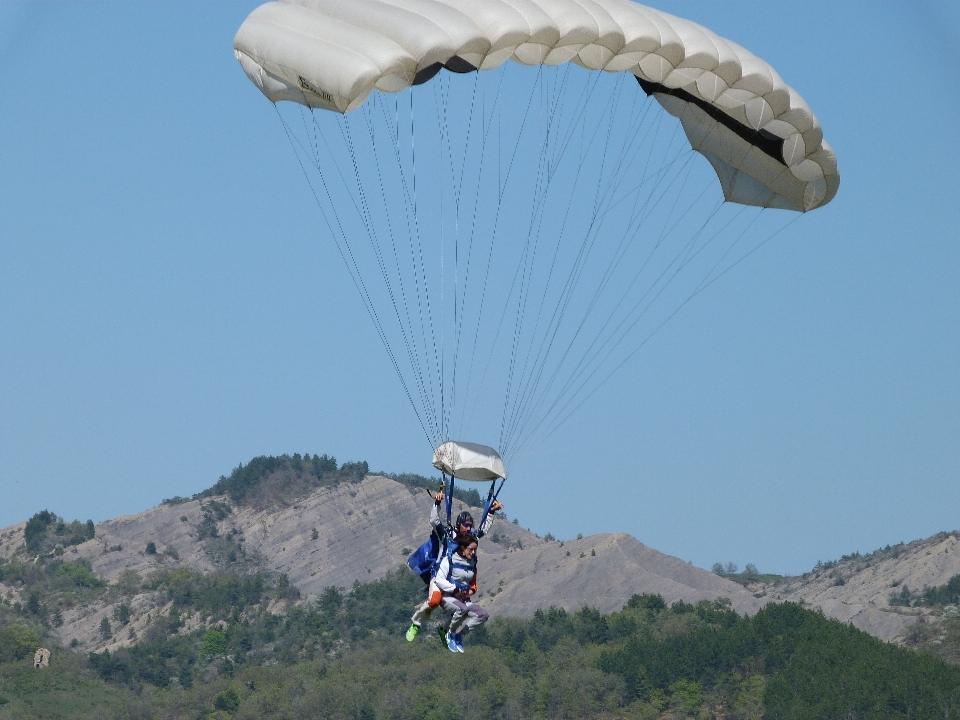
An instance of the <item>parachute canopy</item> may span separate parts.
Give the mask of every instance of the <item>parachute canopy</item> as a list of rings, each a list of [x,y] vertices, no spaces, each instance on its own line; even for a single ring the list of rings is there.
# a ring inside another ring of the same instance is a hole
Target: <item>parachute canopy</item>
[[[459,73],[491,69],[510,59],[525,65],[558,65],[569,61],[590,70],[633,74],[644,92],[655,97],[666,110],[680,120],[691,146],[711,162],[729,202],[806,212],[832,200],[840,184],[835,157],[807,103],[768,64],[740,46],[692,22],[625,0],[322,0],[287,0],[263,4],[246,19],[235,37],[235,54],[248,76],[271,101],[289,100],[311,107],[346,113],[361,106],[374,89],[392,93],[427,81],[443,68]]]
[[[437,447],[434,453],[432,462],[433,466],[442,472],[452,475],[456,478],[471,481],[484,481],[505,478],[506,474],[502,458],[494,449],[487,446],[472,443],[448,441]]]
[[[285,0],[264,4],[249,15],[235,37],[235,55],[249,77],[272,103],[322,218],[316,232],[341,258],[429,444],[436,468],[466,480],[492,480],[528,457],[685,306],[808,211],[830,202],[839,187],[836,161],[810,108],[765,61],[697,24],[624,0]],[[499,425],[497,448],[445,441],[452,437],[493,437]]]

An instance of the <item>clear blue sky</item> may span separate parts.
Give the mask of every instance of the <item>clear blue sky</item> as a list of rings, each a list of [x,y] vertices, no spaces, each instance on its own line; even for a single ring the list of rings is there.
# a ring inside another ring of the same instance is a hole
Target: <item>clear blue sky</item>
[[[0,474],[0,527],[48,508],[68,518],[101,520],[150,508],[165,497],[193,494],[255,455],[307,452],[368,461],[373,469],[431,474],[429,450],[338,257],[319,231],[318,217],[272,107],[248,81],[232,55],[232,38],[255,3],[0,3]],[[838,156],[842,183],[834,203],[805,217],[690,304],[512,476],[502,499],[524,526],[561,537],[622,530],[657,549],[708,568],[715,561],[752,562],[765,572],[799,573],[826,559],[960,527],[960,170],[960,5],[953,3],[805,3],[663,3],[658,7],[706,25],[771,62],[816,112]]]

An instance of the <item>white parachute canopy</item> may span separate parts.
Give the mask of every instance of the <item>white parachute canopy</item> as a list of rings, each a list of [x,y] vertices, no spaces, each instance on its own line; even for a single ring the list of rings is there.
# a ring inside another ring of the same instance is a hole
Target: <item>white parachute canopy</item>
[[[493,448],[478,444],[453,441],[447,441],[437,447],[434,453],[432,464],[440,471],[451,475],[459,479],[471,481],[481,481],[494,480],[507,477],[502,458]]]
[[[811,109],[795,90],[786,85],[774,68],[745,49],[695,23],[625,0],[303,0],[267,3],[251,13],[237,33],[234,45],[236,57],[251,80],[273,102],[285,100],[342,113],[361,107],[374,89],[392,93],[429,80],[443,68],[459,73],[494,68],[509,59],[525,65],[558,65],[569,61],[590,70],[633,74],[647,94],[654,95],[666,110],[680,119],[692,147],[711,161],[729,202],[807,212],[831,201],[839,185],[836,160]]]
[[[255,8],[237,32],[233,48],[243,70],[275,109],[321,216],[316,235],[339,254],[431,449],[436,468],[465,480],[483,481],[505,476],[504,459],[514,470],[608,381],[682,308],[804,214],[830,203],[839,186],[837,161],[810,106],[766,61],[700,25],[627,0],[280,0]],[[495,447],[448,441],[450,437],[486,437]]]

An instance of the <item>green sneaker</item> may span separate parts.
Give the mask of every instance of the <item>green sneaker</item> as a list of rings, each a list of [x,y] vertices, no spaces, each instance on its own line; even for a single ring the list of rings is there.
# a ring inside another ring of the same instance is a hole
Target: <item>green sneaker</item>
[[[416,625],[412,624],[406,633],[405,637],[408,642],[412,642],[416,638],[420,628]]]
[[[446,636],[447,632],[446,630],[442,625],[438,625],[436,629],[441,641],[442,645],[446,648],[447,642]]]

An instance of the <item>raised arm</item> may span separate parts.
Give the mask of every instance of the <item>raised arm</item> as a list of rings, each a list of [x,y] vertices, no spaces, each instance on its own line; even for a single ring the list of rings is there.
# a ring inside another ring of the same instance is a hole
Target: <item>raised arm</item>
[[[440,508],[443,498],[442,490],[434,495],[434,504],[431,510],[429,521],[432,527],[436,529],[440,528],[442,524],[439,513]]]
[[[495,513],[503,507],[498,501],[494,501],[486,518],[476,534],[476,538],[481,538],[489,532],[493,524],[495,517]]]

